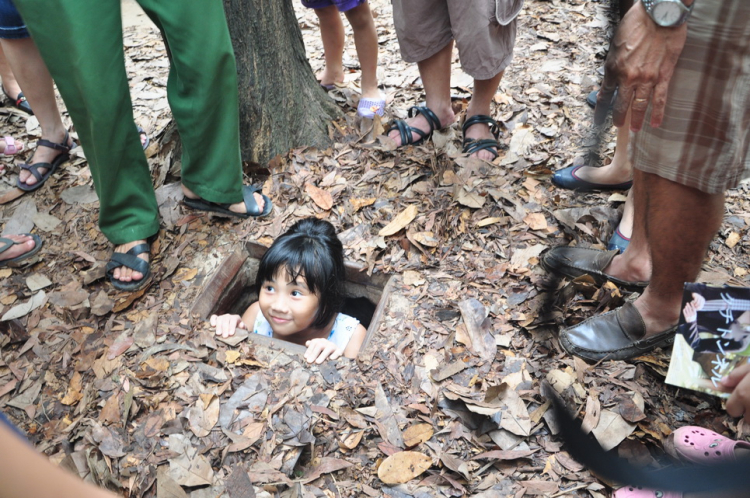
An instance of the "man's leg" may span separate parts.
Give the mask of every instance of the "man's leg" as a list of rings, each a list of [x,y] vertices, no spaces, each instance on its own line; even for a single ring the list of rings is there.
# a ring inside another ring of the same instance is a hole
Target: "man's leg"
[[[116,245],[115,251],[123,252],[159,231],[158,209],[148,166],[134,121],[124,60],[120,2],[93,0],[15,0],[15,4],[24,20],[65,102],[85,151],[100,202],[99,226],[107,238]],[[126,281],[139,280],[143,275],[129,271],[124,279],[116,269],[114,278]]]
[[[239,112],[236,64],[222,3],[211,0],[196,0],[189,2],[164,2],[157,0],[138,0],[145,12],[162,31],[171,56],[171,68],[167,87],[170,106],[181,136],[183,146],[182,167],[183,192],[190,198],[198,197],[214,203],[232,203],[231,210],[240,213],[246,212],[242,190],[243,183],[239,136]],[[256,193],[255,199],[261,210],[264,204],[262,197]],[[204,33],[200,37],[194,33]]]
[[[476,115],[491,115],[491,102],[497,92],[499,84],[505,71],[501,71],[491,79],[482,80],[474,79],[474,89],[471,100],[466,112],[466,119]],[[490,139],[496,139],[490,131],[489,124],[478,123],[469,127],[466,131],[464,138],[468,138],[477,140]],[[488,161],[492,161],[496,156],[486,149],[475,152],[472,156]]]
[[[452,40],[436,53],[430,57],[417,63],[421,79],[424,87],[426,99],[426,106],[435,113],[443,127],[448,126],[456,120],[451,106],[450,87],[451,64],[453,44]],[[428,121],[420,114],[405,121],[408,125],[426,132],[430,129]],[[389,137],[395,140],[398,145],[402,145],[398,131],[394,129],[389,133]],[[413,141],[417,141],[420,137],[413,132]]]
[[[695,281],[698,276],[710,242],[720,228],[724,209],[724,194],[708,194],[699,190],[679,184],[650,173],[637,172],[642,175],[648,201],[645,226],[653,268],[650,282],[645,291],[634,303],[646,323],[647,336],[651,336],[674,326],[679,319],[684,283]]]

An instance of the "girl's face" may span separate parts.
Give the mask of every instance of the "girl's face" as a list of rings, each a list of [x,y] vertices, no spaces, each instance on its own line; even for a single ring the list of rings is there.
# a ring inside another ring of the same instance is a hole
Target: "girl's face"
[[[259,306],[261,311],[270,324],[276,338],[284,338],[309,328],[315,319],[318,308],[319,298],[308,287],[303,275],[299,275],[293,282],[289,273],[286,269],[280,269],[271,281],[265,281],[260,289],[259,298]]]

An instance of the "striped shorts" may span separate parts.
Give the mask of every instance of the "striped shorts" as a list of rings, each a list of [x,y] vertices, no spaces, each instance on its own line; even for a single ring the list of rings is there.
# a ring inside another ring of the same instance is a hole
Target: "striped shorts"
[[[737,186],[742,179],[750,177],[750,23],[750,0],[697,0],[688,23],[687,41],[679,59],[669,87],[664,120],[659,129],[648,126],[648,115],[644,129],[634,135],[632,142],[632,161],[637,169],[710,194],[716,194]]]

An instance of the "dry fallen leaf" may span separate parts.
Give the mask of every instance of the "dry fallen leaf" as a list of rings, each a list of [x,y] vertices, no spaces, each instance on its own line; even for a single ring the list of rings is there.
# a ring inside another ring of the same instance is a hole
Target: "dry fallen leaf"
[[[431,424],[422,423],[420,424],[413,425],[406,429],[403,434],[404,444],[408,447],[414,447],[430,439],[434,433],[434,430]]]
[[[398,232],[404,228],[415,219],[418,213],[418,208],[416,204],[412,204],[400,213],[387,225],[379,231],[378,235],[383,237],[392,235]]]
[[[528,213],[524,218],[524,222],[528,225],[530,229],[535,230],[543,230],[547,229],[548,225],[545,217],[543,213]]]
[[[353,432],[349,434],[339,442],[339,447],[351,450],[358,446],[363,436],[364,431],[356,431],[358,432]]]
[[[316,205],[325,210],[330,210],[333,206],[333,199],[331,195],[328,191],[322,189],[308,182],[305,187],[307,192],[315,203]]]
[[[411,451],[402,451],[394,454],[385,459],[378,468],[378,476],[380,480],[387,484],[400,484],[405,483],[418,476],[424,472],[432,466],[432,459],[423,453]]]
[[[241,355],[242,354],[237,351],[231,350],[227,350],[225,353],[226,362],[232,364],[234,364]]]
[[[403,281],[405,285],[419,286],[425,283],[427,281],[423,277],[421,273],[413,270],[408,270],[403,273]]]
[[[192,269],[186,268],[180,268],[176,273],[173,279],[174,282],[187,281],[192,280],[196,276],[198,271],[197,268]]]
[[[737,244],[740,240],[740,235],[736,232],[731,232],[727,238],[726,237],[725,244],[730,248],[732,248],[737,245]]]
[[[72,405],[78,402],[83,396],[81,392],[82,386],[82,377],[80,373],[76,371],[73,375],[70,381],[67,392],[60,402],[65,405]]]
[[[374,204],[377,198],[372,197],[370,198],[350,198],[349,200],[353,207],[355,212],[359,211],[362,208]]]

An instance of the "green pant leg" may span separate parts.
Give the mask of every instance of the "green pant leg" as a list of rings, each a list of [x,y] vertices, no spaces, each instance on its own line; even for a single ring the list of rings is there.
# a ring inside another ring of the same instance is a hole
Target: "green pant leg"
[[[190,189],[203,198],[212,202],[233,203],[242,202],[242,166],[240,153],[238,95],[236,66],[222,1],[218,0],[165,1],[161,0],[138,0],[143,9],[161,29],[169,48],[171,65],[168,83],[168,100],[182,140],[182,181]]]
[[[146,238],[159,230],[158,210],[147,162],[141,147],[138,133],[134,123],[123,53],[120,0],[14,0],[52,75],[74,123],[86,155],[100,202],[99,226],[107,238],[116,245]]]

